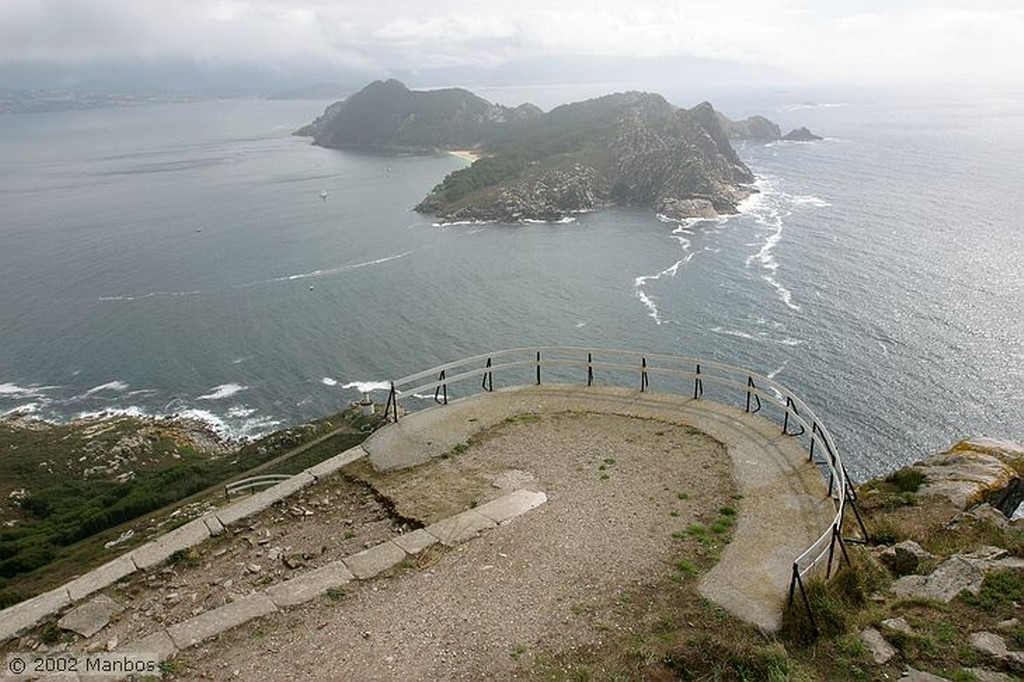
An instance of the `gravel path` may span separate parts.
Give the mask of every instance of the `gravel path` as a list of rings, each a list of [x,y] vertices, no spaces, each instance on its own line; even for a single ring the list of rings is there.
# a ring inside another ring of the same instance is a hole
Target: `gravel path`
[[[345,593],[255,621],[177,657],[178,679],[442,680],[527,679],[554,660],[599,646],[637,626],[638,603],[651,588],[666,589],[679,542],[671,536],[691,523],[712,518],[722,504],[734,504],[729,458],[722,444],[684,425],[608,414],[564,413],[507,421],[484,432],[459,453],[373,481],[404,514],[421,518],[450,513],[431,491],[463,487],[455,504],[473,505],[503,493],[495,484],[545,491],[549,502],[508,524],[456,548],[407,565],[371,581],[350,584]]]

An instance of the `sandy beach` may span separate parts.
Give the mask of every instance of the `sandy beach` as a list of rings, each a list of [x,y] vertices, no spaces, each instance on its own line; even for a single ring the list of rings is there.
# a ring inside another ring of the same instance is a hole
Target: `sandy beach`
[[[466,160],[471,163],[482,157],[476,150],[450,150],[448,153],[452,155]]]

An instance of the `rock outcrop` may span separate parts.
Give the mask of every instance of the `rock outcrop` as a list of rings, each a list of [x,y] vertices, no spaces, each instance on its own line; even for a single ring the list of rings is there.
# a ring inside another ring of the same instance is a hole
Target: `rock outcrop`
[[[1019,467],[1024,466],[1024,445],[1008,441],[983,438],[977,438],[959,442],[947,451],[931,455],[913,466],[925,473],[924,483],[919,492],[923,494],[932,494],[944,497],[963,510],[985,500],[1008,516],[1013,514],[1024,496]]]
[[[719,113],[719,123],[731,139],[768,142],[781,139],[782,135],[780,127],[776,124],[763,116],[752,116],[742,121],[734,121]]]

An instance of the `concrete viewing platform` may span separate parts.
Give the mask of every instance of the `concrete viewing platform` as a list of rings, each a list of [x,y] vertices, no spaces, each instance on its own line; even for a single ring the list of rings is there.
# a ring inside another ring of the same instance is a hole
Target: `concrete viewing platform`
[[[383,471],[414,466],[452,451],[484,429],[520,414],[571,412],[621,415],[690,425],[724,444],[730,456],[733,476],[743,497],[743,508],[729,544],[714,569],[701,581],[701,592],[738,617],[767,631],[776,631],[781,625],[781,603],[788,589],[794,559],[829,527],[836,512],[821,474],[796,439],[781,434],[781,427],[756,415],[709,400],[696,400],[672,394],[604,387],[576,387],[556,384],[513,388],[481,394],[410,414],[372,435],[363,445],[375,467]]]
[[[728,453],[729,469],[743,500],[730,543],[724,547],[719,562],[700,580],[700,592],[736,616],[766,631],[777,631],[794,559],[830,526],[835,510],[818,467],[810,461],[797,439],[782,434],[778,425],[742,410],[706,400],[695,400],[673,395],[616,388],[546,385],[505,389],[465,398],[405,415],[374,433],[358,448],[346,451],[268,490],[222,508],[101,567],[60,588],[1,612],[6,627],[0,632],[0,641],[8,639],[48,616],[85,604],[89,596],[127,575],[159,565],[170,553],[198,544],[324,478],[363,456],[380,472],[404,470],[441,457],[455,457],[476,435],[524,414],[553,415],[569,413],[631,417],[693,428],[720,442]],[[370,580],[432,546],[454,547],[485,533],[500,533],[502,528],[545,504],[550,497],[538,485],[527,485],[331,563],[299,573],[294,577],[177,623],[170,623],[140,641],[124,643],[118,651],[151,651],[167,658],[250,620],[300,605],[355,580]]]

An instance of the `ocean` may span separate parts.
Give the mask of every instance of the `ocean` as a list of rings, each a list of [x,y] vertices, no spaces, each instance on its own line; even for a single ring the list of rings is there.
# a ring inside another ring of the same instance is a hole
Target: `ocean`
[[[0,413],[27,412],[52,421],[105,412],[202,417],[228,436],[251,437],[339,410],[360,396],[354,382],[380,382],[488,350],[537,345],[614,347],[716,359],[771,376],[809,401],[832,431],[855,479],[881,473],[976,434],[1024,441],[1024,163],[1024,95],[920,97],[766,91],[728,94],[713,104],[733,119],[763,113],[786,129],[804,124],[827,139],[813,143],[738,143],[737,151],[758,177],[759,190],[738,216],[712,221],[668,222],[647,211],[618,209],[582,215],[565,224],[441,225],[410,210],[436,183],[467,162],[452,156],[387,156],[321,149],[289,134],[321,112],[328,102],[235,100],[0,116]],[[533,99],[546,108],[578,93],[548,89],[479,91],[507,105]],[[697,104],[691,93],[664,93],[677,105]]]

